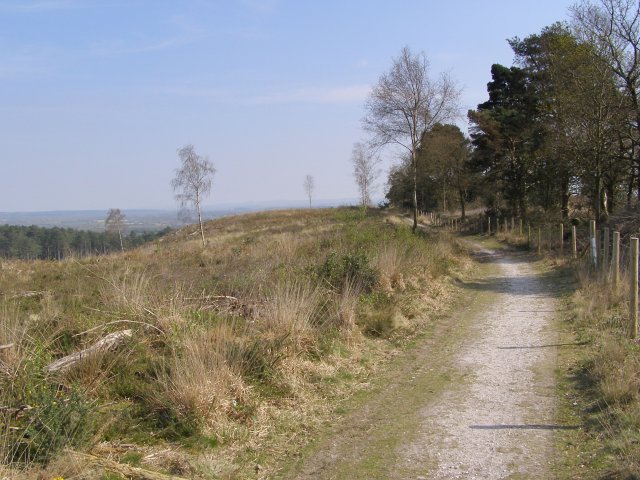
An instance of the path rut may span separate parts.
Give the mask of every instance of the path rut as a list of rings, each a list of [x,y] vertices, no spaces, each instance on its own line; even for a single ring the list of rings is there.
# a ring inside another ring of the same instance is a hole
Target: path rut
[[[481,276],[462,285],[469,300],[466,332],[459,342],[439,351],[437,345],[423,345],[410,361],[416,365],[403,367],[389,377],[387,388],[360,411],[348,417],[332,437],[318,446],[292,478],[336,479],[341,478],[451,479],[551,478],[550,465],[553,459],[553,432],[564,427],[554,424],[555,365],[558,339],[553,327],[558,290],[553,280],[539,273],[529,256],[502,254],[476,246],[479,261],[487,266]],[[436,374],[453,378],[434,393],[429,386]],[[440,355],[441,363],[433,362],[436,355]]]
[[[549,478],[548,467],[552,459],[553,431],[561,427],[554,424],[554,373],[557,337],[550,325],[556,310],[554,282],[541,280],[530,263],[507,256],[496,259],[500,270],[496,276],[474,284],[472,288],[488,289],[496,293],[495,302],[487,309],[478,313],[473,334],[455,360],[457,368],[468,373],[471,379],[463,389],[447,390],[435,403],[425,406],[420,413],[421,420],[418,439],[409,445],[403,445],[402,460],[409,465],[423,465],[425,457],[429,457],[433,466],[427,478],[439,479],[462,478],[468,479]],[[485,250],[483,254],[494,258],[497,253]]]

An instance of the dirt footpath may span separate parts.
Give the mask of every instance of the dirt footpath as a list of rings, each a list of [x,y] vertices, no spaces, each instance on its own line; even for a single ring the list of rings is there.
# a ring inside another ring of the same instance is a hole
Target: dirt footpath
[[[432,336],[396,365],[366,403],[344,419],[324,441],[302,462],[291,478],[345,479],[349,478],[452,479],[552,478],[553,432],[564,427],[554,424],[554,374],[557,338],[553,326],[558,288],[551,279],[538,272],[528,256],[496,253],[476,246],[481,267],[478,277],[462,284],[467,301],[452,321],[459,324],[440,327]]]

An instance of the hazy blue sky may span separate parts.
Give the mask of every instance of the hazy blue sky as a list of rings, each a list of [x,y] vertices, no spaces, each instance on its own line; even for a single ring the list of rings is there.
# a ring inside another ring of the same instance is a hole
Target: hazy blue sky
[[[353,142],[362,139],[361,120],[365,95],[404,45],[428,55],[434,75],[448,69],[464,89],[463,111],[485,100],[491,63],[512,64],[512,54],[505,39],[539,32],[542,27],[567,18],[567,7],[574,2],[562,0],[340,1],[219,0],[0,0],[0,211],[170,207],[175,205],[169,183],[178,164],[176,149],[190,142],[218,168],[207,204],[304,199],[303,180],[307,173],[315,177],[317,199],[357,197],[349,161]],[[385,168],[395,159],[387,155]]]

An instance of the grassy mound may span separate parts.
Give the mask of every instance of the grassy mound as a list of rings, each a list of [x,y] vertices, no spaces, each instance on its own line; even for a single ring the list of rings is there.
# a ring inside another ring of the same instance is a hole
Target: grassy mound
[[[270,470],[276,457],[294,454],[306,443],[338,399],[358,388],[356,379],[374,370],[400,336],[417,330],[437,309],[445,307],[443,279],[455,263],[449,238],[411,233],[404,221],[383,212],[342,209],[258,213],[220,219],[207,224],[208,247],[202,248],[194,229],[186,228],[143,248],[115,255],[57,262],[0,262],[0,413],[4,426],[0,436],[1,476],[68,475],[90,468],[71,460],[73,450],[90,451],[122,462],[197,478],[241,476],[255,468]],[[96,350],[64,369],[50,372],[51,361],[86,349],[113,332],[125,332],[124,342],[109,349]]]

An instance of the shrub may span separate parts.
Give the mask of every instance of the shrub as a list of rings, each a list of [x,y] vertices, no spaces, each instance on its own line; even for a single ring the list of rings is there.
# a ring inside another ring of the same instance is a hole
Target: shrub
[[[319,288],[307,280],[284,280],[277,283],[265,297],[261,322],[263,327],[272,332],[292,336],[312,333],[313,329],[322,323],[322,319],[319,313],[321,294]]]
[[[0,452],[4,464],[13,464],[28,465],[34,463],[47,464],[57,452],[68,446],[78,446],[86,442],[90,435],[92,404],[76,386],[64,387],[46,377],[44,373],[48,359],[42,347],[36,346],[30,355],[24,357],[13,378],[4,378],[2,405],[6,405],[1,412],[4,428]]]
[[[365,253],[361,251],[347,253],[340,255],[333,250],[317,270],[318,277],[327,284],[333,291],[338,291],[348,282],[354,282],[360,286],[364,291],[371,291],[378,280],[378,274],[376,270],[371,267],[369,259]]]
[[[244,397],[246,393],[246,388],[241,378],[243,358],[236,345],[235,333],[229,325],[220,324],[208,329],[198,328],[186,332],[174,348],[167,373],[163,372],[160,379],[171,408],[186,418],[199,417],[205,423],[213,419],[218,410],[224,410],[227,402]]]
[[[391,298],[385,292],[379,291],[374,291],[367,295],[361,297],[358,314],[358,323],[365,334],[377,337],[382,337],[387,335],[392,332],[395,326],[394,324],[395,306]]]

